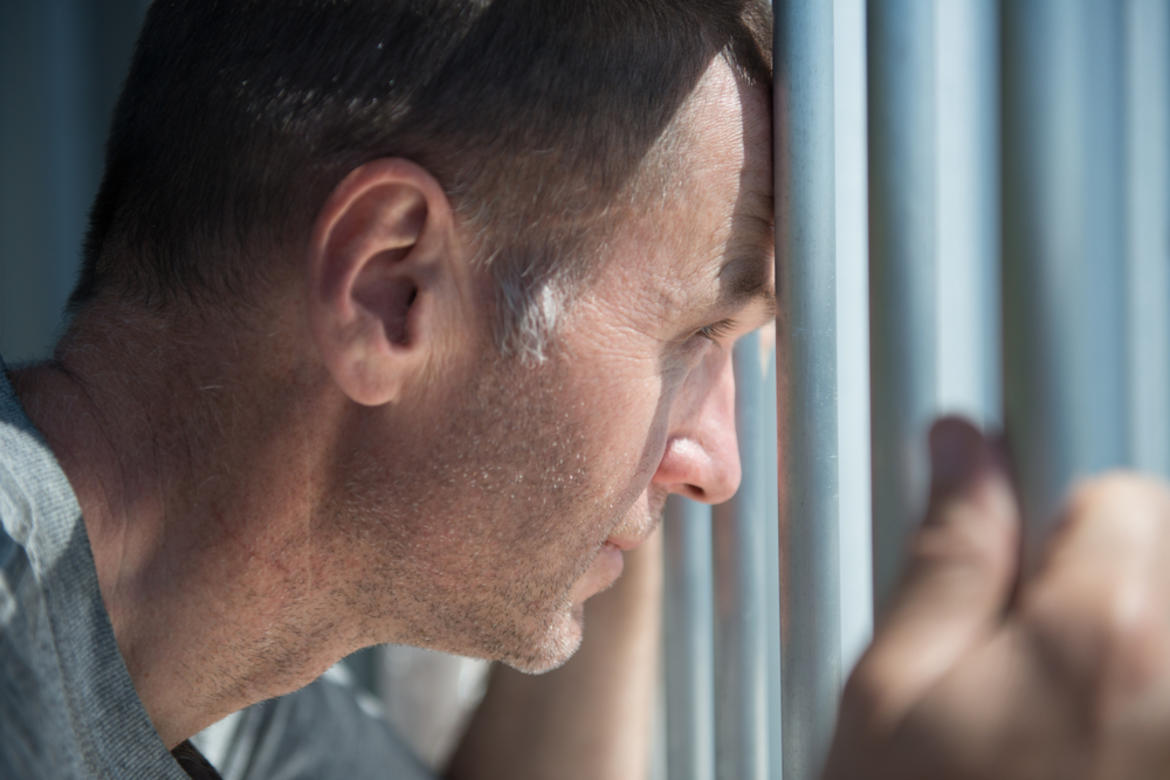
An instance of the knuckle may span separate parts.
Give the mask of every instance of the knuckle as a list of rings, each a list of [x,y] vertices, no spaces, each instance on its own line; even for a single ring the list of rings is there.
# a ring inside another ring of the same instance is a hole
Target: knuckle
[[[1048,549],[1059,549],[1071,540],[1082,556],[1091,551],[1095,557],[1111,557],[1114,574],[1122,574],[1121,570],[1135,561],[1151,555],[1170,556],[1170,493],[1165,484],[1150,478],[1127,472],[1113,472],[1079,482],[1070,492],[1059,516],[1055,534],[1049,540]]]
[[[1080,703],[1077,708],[1084,718],[1083,729],[1088,736],[1105,736],[1117,715],[1148,690],[1150,686],[1170,674],[1170,629],[1167,619],[1165,598],[1147,581],[1131,580],[1113,587],[1101,589],[1090,598],[1071,600],[1053,591],[1036,593],[1020,607],[1043,669],[1061,683],[1062,689]]]
[[[1162,482],[1136,473],[1123,471],[1112,471],[1093,477],[1080,480],[1071,489],[1065,511],[1066,515],[1073,517],[1090,517],[1098,515],[1107,509],[1111,515],[1119,508],[1142,506],[1158,506],[1164,514],[1170,506],[1170,492]]]
[[[1107,694],[1124,696],[1144,690],[1147,685],[1163,675],[1167,661],[1167,628],[1164,602],[1148,589],[1129,588],[1115,597],[1101,627],[1102,639],[1101,683]]]

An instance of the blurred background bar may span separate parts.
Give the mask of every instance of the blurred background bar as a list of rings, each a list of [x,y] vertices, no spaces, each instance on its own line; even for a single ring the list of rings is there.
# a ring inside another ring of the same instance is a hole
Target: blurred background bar
[[[1129,403],[1131,443],[1134,466],[1170,478],[1170,3],[1165,0],[1128,0],[1125,7],[1126,128],[1126,239],[1129,274]]]
[[[835,261],[834,4],[817,0],[790,0],[776,3],[775,68],[775,144],[777,287],[780,299],[779,354],[783,357],[781,419],[783,442],[782,627],[783,775],[790,780],[818,777],[832,733],[842,674],[840,615],[838,469],[837,286]]]
[[[927,477],[924,439],[935,405],[937,382],[936,162],[935,63],[935,3],[919,0],[871,0],[867,20],[870,252],[870,324],[874,596],[877,615],[899,572],[907,537],[921,515]]]
[[[763,596],[765,631],[766,721],[762,736],[766,741],[768,753],[767,777],[771,780],[781,780],[783,769],[783,713],[781,573],[779,506],[781,500],[778,481],[780,467],[778,434],[776,329],[772,326],[759,333],[763,380],[759,436],[755,444],[759,459],[758,472],[752,476],[761,492],[761,521],[764,533],[763,544],[764,565]]]
[[[666,730],[666,776],[672,780],[715,780],[715,759],[714,740],[712,526],[710,506],[672,495],[668,500],[664,528],[664,690]]]
[[[1029,559],[1033,560],[1066,490],[1076,477],[1127,463],[1128,445],[1124,215],[1124,106],[1123,4],[1107,0],[1029,0],[1002,4],[1003,228],[1005,395],[1006,427],[1020,480]]]
[[[1002,374],[1000,362],[1000,325],[999,100],[998,10],[996,3],[985,0],[950,0],[935,5],[935,98],[937,163],[934,167],[937,219],[935,332],[937,381],[934,413],[960,414],[993,431],[1002,426]]]
[[[773,344],[760,331],[741,338],[734,348],[737,417],[736,424],[743,475],[739,490],[731,500],[713,509],[715,716],[716,778],[768,779],[771,726],[768,721],[769,661],[768,614],[769,599],[765,593],[768,567],[778,565],[777,553],[766,549],[768,519],[776,516],[768,505],[777,503],[775,461],[766,451],[776,447],[775,427],[768,429],[769,420],[774,421],[775,392],[768,393],[767,381],[774,355]]]
[[[835,174],[837,318],[838,498],[841,670],[850,669],[872,635],[872,559],[871,536],[868,245],[866,123],[865,0],[836,0],[834,10],[834,90]]]

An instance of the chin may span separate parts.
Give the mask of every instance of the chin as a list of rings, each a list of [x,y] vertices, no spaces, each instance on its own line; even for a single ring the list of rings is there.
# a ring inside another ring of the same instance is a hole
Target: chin
[[[529,674],[542,674],[556,669],[565,664],[578,650],[582,642],[584,629],[584,604],[575,604],[554,615],[543,634],[532,639],[516,652],[498,660],[518,671]]]

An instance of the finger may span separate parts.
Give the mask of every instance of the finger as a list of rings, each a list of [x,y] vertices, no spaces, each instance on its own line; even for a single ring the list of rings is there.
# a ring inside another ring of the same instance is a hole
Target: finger
[[[850,683],[865,688],[874,716],[893,722],[970,648],[999,624],[1016,575],[1018,561],[1019,515],[1004,463],[996,447],[969,423],[953,417],[937,421],[930,433],[932,480],[927,518],[912,540],[903,576],[875,633],[875,639]]]
[[[1021,589],[1020,618],[1056,673],[1084,684],[1089,695],[1100,685],[1115,686],[1117,695],[1144,688],[1164,672],[1170,644],[1170,493],[1162,483],[1132,475],[1114,474],[1082,483],[1070,498],[1039,569]]]

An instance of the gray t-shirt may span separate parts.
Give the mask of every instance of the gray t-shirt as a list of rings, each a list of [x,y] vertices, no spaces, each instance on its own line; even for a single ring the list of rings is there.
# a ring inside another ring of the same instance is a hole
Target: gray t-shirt
[[[189,776],[162,743],[133,687],[100,595],[92,553],[75,494],[51,451],[23,412],[0,359],[0,779],[142,778],[186,780]],[[258,704],[221,722],[194,739],[228,780],[298,780],[387,778],[425,780],[429,773],[384,721],[360,705],[348,684],[328,676],[293,694]],[[198,776],[199,754],[186,745],[176,751],[193,776]]]
[[[256,704],[215,724],[191,740],[228,780],[311,780],[337,778],[347,780],[431,780],[433,776],[380,715],[376,702],[360,693],[339,665],[305,688],[291,694]]]
[[[0,361],[0,778],[107,778],[151,780],[188,777],[158,736],[132,685],[101,598],[89,542],[75,495],[59,464],[21,409]]]

